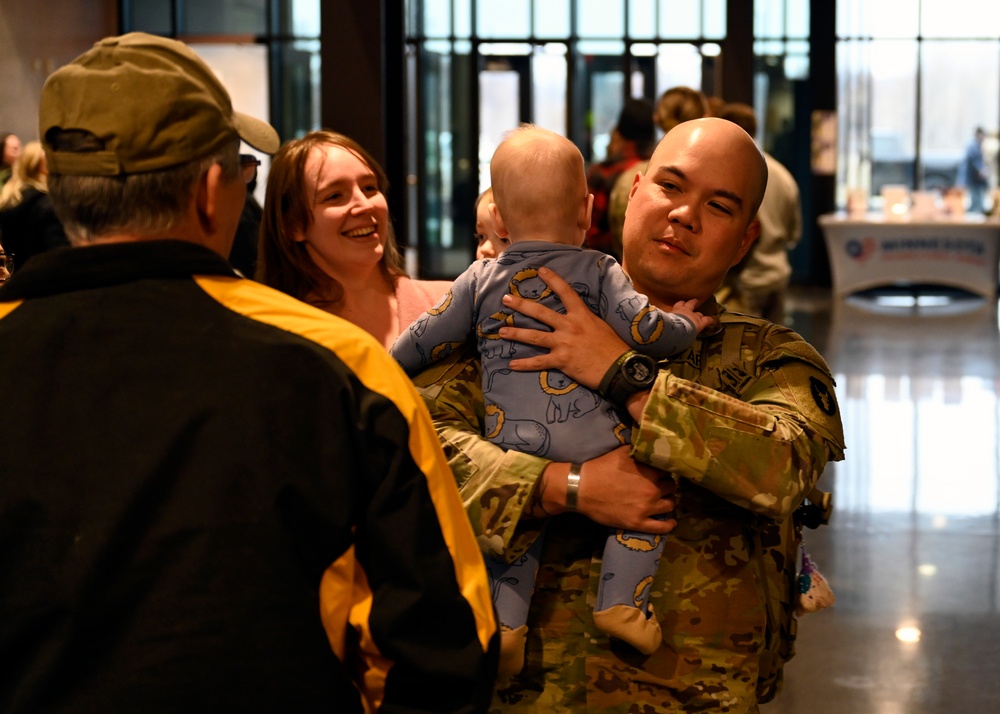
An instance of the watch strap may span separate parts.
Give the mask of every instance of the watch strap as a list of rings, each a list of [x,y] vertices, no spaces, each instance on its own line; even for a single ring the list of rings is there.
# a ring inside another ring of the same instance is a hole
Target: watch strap
[[[627,358],[631,355],[636,353],[635,350],[628,350],[621,355],[617,359],[607,370],[598,387],[599,394],[605,399],[609,399],[608,395],[612,384],[617,378],[620,378],[622,366]]]

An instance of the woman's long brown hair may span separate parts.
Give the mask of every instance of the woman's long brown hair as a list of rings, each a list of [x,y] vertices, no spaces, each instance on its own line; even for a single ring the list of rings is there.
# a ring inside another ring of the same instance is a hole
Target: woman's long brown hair
[[[370,168],[377,178],[379,189],[386,196],[388,192],[388,177],[378,162],[354,140],[342,134],[327,130],[309,132],[304,137],[286,142],[274,156],[269,170],[259,240],[256,280],[299,299],[318,304],[335,304],[343,298],[343,286],[314,263],[302,241],[296,241],[312,224],[313,189],[305,178],[306,164],[313,150],[333,146],[340,147],[350,152]],[[406,274],[402,256],[398,248],[390,217],[380,269],[390,285],[395,285],[397,278]]]

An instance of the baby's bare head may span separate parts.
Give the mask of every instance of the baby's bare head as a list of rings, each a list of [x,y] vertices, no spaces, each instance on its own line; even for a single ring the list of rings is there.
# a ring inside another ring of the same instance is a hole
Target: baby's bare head
[[[491,183],[494,193],[493,200],[511,235],[515,237],[522,231],[548,226],[553,228],[577,224],[581,203],[587,199],[588,191],[584,161],[581,152],[571,141],[551,131],[526,124],[508,133],[495,152],[491,164]]]

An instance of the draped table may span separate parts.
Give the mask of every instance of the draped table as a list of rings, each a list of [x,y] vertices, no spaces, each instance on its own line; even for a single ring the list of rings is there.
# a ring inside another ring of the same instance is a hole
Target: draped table
[[[960,219],[916,220],[909,218],[886,218],[880,214],[852,217],[845,214],[827,214],[817,220],[823,232],[830,261],[833,293],[839,298],[870,288],[899,286],[936,285],[962,289],[991,300],[996,298],[1000,264],[1000,222],[979,217],[967,217]]]

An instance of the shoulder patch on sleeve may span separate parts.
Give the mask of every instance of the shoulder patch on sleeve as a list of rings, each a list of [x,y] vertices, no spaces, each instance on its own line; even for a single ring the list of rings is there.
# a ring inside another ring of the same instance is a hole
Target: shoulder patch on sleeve
[[[831,390],[827,384],[813,376],[809,377],[810,390],[814,401],[817,407],[825,414],[832,417],[837,413],[837,405]]]

